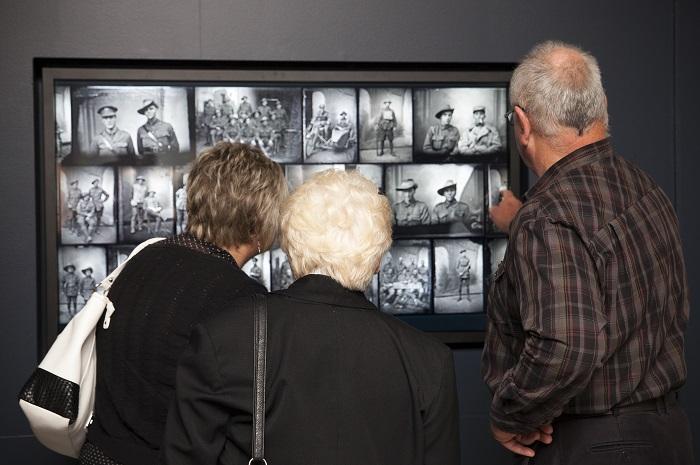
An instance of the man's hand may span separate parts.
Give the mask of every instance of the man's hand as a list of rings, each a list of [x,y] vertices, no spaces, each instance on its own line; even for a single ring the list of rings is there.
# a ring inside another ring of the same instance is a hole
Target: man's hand
[[[504,190],[501,194],[501,200],[498,205],[491,207],[489,211],[489,215],[496,228],[502,232],[508,233],[511,222],[523,204],[519,199],[515,197],[512,191],[508,190]]]
[[[539,441],[545,444],[550,444],[552,440],[553,429],[551,425],[545,425],[541,426],[534,432],[526,434],[520,434],[510,433],[499,429],[495,425],[491,424],[491,430],[494,438],[505,448],[514,453],[528,457],[532,457],[536,454],[532,448],[528,447],[537,441]]]

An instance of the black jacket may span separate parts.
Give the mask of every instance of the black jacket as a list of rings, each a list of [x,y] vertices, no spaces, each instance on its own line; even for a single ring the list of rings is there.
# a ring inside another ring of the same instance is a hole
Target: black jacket
[[[125,465],[157,463],[168,408],[174,395],[175,372],[178,358],[185,347],[193,324],[206,316],[230,310],[236,298],[265,291],[263,287],[251,279],[238,267],[230,254],[214,245],[186,235],[171,238],[147,247],[130,261],[115,282],[109,294],[116,310],[106,331],[99,323],[97,331],[97,374],[94,419],[88,430],[87,440],[109,457]],[[80,463],[92,464],[94,460],[83,458]]]
[[[458,413],[452,354],[447,347],[393,317],[381,313],[361,293],[348,290],[330,278],[318,275],[309,275],[295,282],[289,289],[268,295],[268,332],[265,454],[269,465],[350,464],[365,465],[457,464],[459,460]],[[246,464],[250,458],[253,385],[253,298],[239,299],[236,311],[221,314],[196,326],[178,367],[176,378],[176,399],[169,413],[163,448],[165,463],[169,465],[200,464]]]

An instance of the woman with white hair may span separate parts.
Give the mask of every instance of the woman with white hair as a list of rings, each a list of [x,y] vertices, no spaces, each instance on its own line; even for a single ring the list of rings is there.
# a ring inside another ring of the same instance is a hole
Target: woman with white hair
[[[388,200],[379,193],[376,185],[356,172],[322,171],[295,191],[282,209],[281,244],[288,256],[296,280],[288,289],[267,295],[267,333],[265,455],[269,464],[457,464],[459,460],[458,414],[452,355],[448,348],[393,317],[382,313],[362,295],[391,244],[391,210]],[[163,451],[166,464],[245,464],[251,456],[253,400],[254,297],[239,300],[235,310],[207,320],[194,328],[189,347],[180,360],[176,381],[176,400],[169,413]]]

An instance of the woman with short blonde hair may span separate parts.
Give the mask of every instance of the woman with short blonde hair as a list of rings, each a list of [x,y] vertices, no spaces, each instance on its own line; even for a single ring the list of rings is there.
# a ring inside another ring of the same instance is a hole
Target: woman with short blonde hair
[[[173,397],[176,363],[188,340],[191,327],[203,317],[231,311],[236,298],[266,292],[265,288],[245,274],[241,268],[248,259],[271,246],[277,238],[281,205],[287,197],[287,187],[281,167],[269,159],[257,147],[222,142],[202,152],[194,162],[187,182],[187,207],[189,219],[186,233],[150,245],[130,260],[111,288],[109,296],[117,310],[108,329],[97,328],[97,373],[95,411],[80,458],[82,465],[131,465],[160,462],[159,455],[168,408]]]
[[[389,315],[383,314],[359,292],[365,289],[391,243],[391,218],[389,202],[372,182],[355,172],[325,171],[313,177],[293,193],[283,207],[281,241],[297,279],[289,288],[267,295],[267,315],[265,457],[269,464],[306,465],[310,463],[334,465],[348,464],[457,465],[459,461],[458,413],[452,354],[447,347]],[[207,319],[193,329],[190,345],[181,358],[176,379],[176,398],[168,418],[163,453],[165,464],[246,463],[251,456],[251,428],[253,412],[254,298],[239,299],[235,310]]]
[[[281,246],[288,255],[294,276],[298,278],[314,273],[329,276],[348,289],[364,291],[378,269],[380,261],[391,245],[392,224],[390,204],[386,197],[378,194],[377,185],[355,171],[341,171],[327,170],[316,175],[300,187],[285,203],[282,217]]]

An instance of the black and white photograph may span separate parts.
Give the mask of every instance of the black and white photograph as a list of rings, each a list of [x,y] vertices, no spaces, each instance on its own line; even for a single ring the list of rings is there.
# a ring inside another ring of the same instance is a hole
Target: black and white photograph
[[[356,90],[352,88],[311,88],[304,90],[304,163],[352,163],[356,160],[358,144],[357,135],[357,113]]]
[[[412,161],[413,149],[413,127],[412,108],[413,104],[411,88],[361,88],[359,92],[359,155],[361,163],[406,163]]]
[[[461,88],[413,89],[414,101],[414,162],[431,162],[456,161],[466,159],[472,162],[506,156],[507,147],[505,114],[507,107],[507,97],[505,88],[480,87]]]
[[[272,159],[281,163],[299,163],[301,159],[302,133],[302,116],[301,87],[198,87],[195,91],[196,121],[196,140],[197,152],[220,141],[241,142],[253,144],[259,147]]]
[[[139,243],[151,237],[161,237],[173,235],[174,228],[173,171],[171,167],[154,166],[156,167],[123,167],[119,169],[120,242],[133,243]]]
[[[368,288],[365,290],[364,294],[367,299],[376,306],[379,307],[379,274],[375,274],[370,282]]]
[[[270,290],[274,291],[288,288],[290,284],[294,281],[292,270],[286,254],[281,248],[275,248],[269,251],[270,261]]]
[[[187,211],[187,183],[191,166],[187,165],[187,166],[174,168],[175,194],[174,205],[175,203],[175,234],[184,234],[187,229],[187,220],[188,216]]]
[[[430,240],[404,240],[394,242],[390,250],[383,258],[380,265],[379,280],[379,294],[380,310],[387,313],[396,314],[414,314],[429,313],[431,306],[432,276],[431,278]]]
[[[503,191],[509,189],[508,169],[506,165],[492,165],[488,167],[487,190],[487,210],[496,205],[500,202],[500,198]],[[486,223],[487,232],[492,233],[499,233],[499,232],[487,214],[485,219]]]
[[[111,244],[117,242],[117,231],[115,187],[116,183],[114,168],[101,166],[62,166],[59,170],[59,203],[58,207],[60,231],[60,240],[62,244]]]
[[[81,310],[98,284],[106,277],[106,255],[105,248],[97,246],[63,246],[58,248],[58,281],[59,325],[65,325]]]
[[[484,231],[483,223],[484,213],[483,165],[459,164],[413,164],[387,166],[385,174],[385,192],[392,205],[393,221],[396,226],[394,231],[395,237],[452,237],[462,235],[481,235]]]
[[[434,241],[434,268],[435,272],[434,301],[434,313],[474,313],[484,311],[483,286],[483,245],[468,239],[445,239]]]
[[[56,85],[54,95],[55,121],[55,149],[56,157],[59,162],[63,160],[67,155],[71,153],[72,147],[72,130],[71,107],[71,95],[69,86]]]
[[[241,269],[250,277],[262,285],[269,291],[271,287],[270,258],[270,252],[266,251],[253,257],[244,264]]]
[[[114,245],[107,247],[107,274],[111,273],[115,269],[120,265],[126,261],[133,250],[135,249],[136,245]]]
[[[127,164],[178,164],[192,158],[189,127],[187,89],[183,87],[151,86],[87,86],[73,89],[73,100],[77,113],[77,148],[64,162],[88,162],[94,164],[110,163]]]

